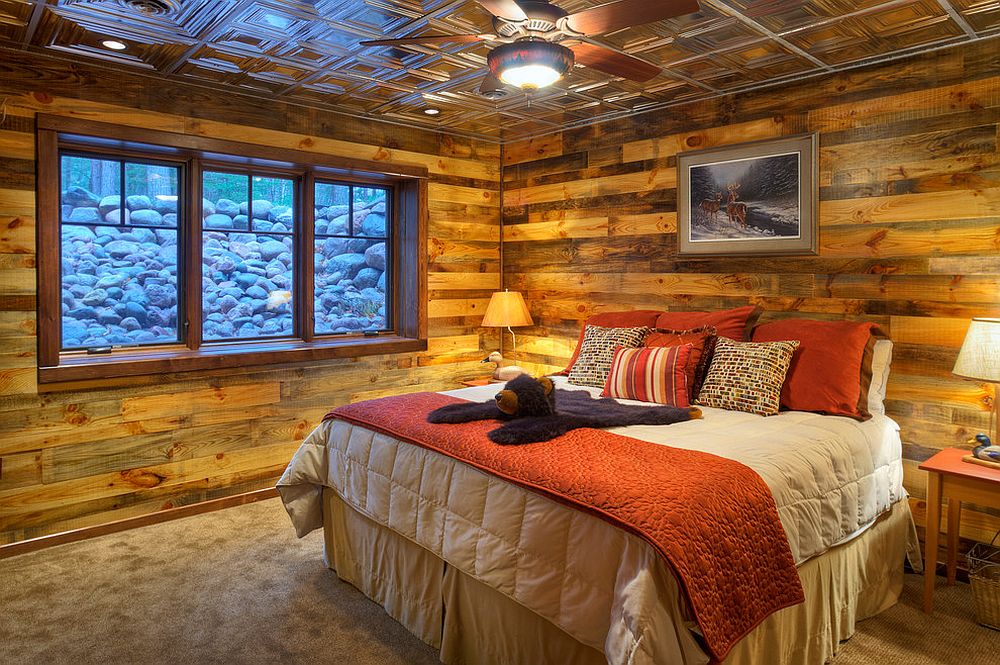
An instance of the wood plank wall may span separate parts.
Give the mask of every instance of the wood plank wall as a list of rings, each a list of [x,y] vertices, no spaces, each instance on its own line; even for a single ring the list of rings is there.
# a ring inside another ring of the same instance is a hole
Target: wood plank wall
[[[0,124],[0,545],[274,485],[299,443],[332,405],[404,391],[453,389],[459,379],[482,375],[478,361],[497,344],[493,332],[482,338],[479,323],[490,293],[499,287],[499,147],[435,134],[346,118],[252,98],[217,97],[201,90],[59,62],[23,52],[0,51],[0,101],[6,100],[6,116]],[[397,163],[425,165],[431,172],[429,230],[429,350],[425,353],[374,357],[290,367],[174,375],[39,395],[36,382],[34,116],[38,111],[171,131]]]
[[[541,372],[564,368],[573,349],[581,321],[594,312],[632,308],[717,309],[755,303],[767,309],[762,321],[788,316],[877,321],[895,340],[895,352],[886,410],[902,426],[907,487],[920,524],[923,519],[924,475],[915,466],[939,448],[964,445],[969,436],[988,428],[988,387],[953,377],[950,372],[971,316],[1000,315],[1000,41],[994,40],[781,88],[683,106],[504,146],[503,240],[505,287],[524,291],[537,326],[519,331],[520,363]],[[805,132],[820,133],[820,254],[804,258],[681,258],[676,251],[676,156],[678,152]],[[1000,513],[974,510],[962,519],[963,537],[987,541],[1000,526]]]

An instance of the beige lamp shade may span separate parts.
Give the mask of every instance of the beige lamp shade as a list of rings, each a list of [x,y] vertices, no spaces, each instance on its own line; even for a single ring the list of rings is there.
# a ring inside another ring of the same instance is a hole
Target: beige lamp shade
[[[1000,382],[1000,319],[992,318],[973,318],[954,366],[953,373],[964,378],[992,382]]]
[[[482,323],[483,327],[513,327],[533,325],[532,317],[520,292],[503,291],[493,293],[489,303]]]

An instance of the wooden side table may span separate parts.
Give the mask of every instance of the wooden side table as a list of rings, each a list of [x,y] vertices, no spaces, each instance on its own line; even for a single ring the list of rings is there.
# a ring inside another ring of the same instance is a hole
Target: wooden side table
[[[960,520],[961,502],[966,501],[988,507],[1000,508],[1000,471],[975,464],[962,461],[962,457],[971,453],[965,449],[943,449],[918,467],[928,472],[927,499],[927,523],[925,539],[924,588],[923,608],[925,613],[932,614],[942,501],[948,499],[947,540],[947,584],[952,586],[955,581]]]

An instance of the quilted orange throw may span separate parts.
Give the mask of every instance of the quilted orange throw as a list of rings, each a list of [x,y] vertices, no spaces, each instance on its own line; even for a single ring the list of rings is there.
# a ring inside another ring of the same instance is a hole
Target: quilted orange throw
[[[548,442],[522,446],[502,446],[489,441],[486,434],[497,426],[496,420],[456,424],[428,424],[427,413],[436,408],[463,400],[435,393],[419,393],[366,401],[337,408],[327,416],[369,428],[448,456],[596,516],[646,540],[672,567],[693,611],[711,656],[718,662],[724,659],[734,644],[775,611],[802,602],[804,597],[795,564],[769,488],[755,472],[741,463],[709,454],[650,443],[595,429],[576,429]]]

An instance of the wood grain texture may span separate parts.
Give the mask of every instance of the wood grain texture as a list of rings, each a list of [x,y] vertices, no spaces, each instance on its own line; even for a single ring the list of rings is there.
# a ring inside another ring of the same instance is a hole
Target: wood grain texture
[[[523,291],[536,324],[519,335],[520,364],[537,373],[563,368],[571,357],[581,322],[592,313],[634,308],[720,309],[753,303],[764,307],[763,321],[789,317],[866,320],[880,324],[896,343],[886,410],[901,425],[907,469],[904,479],[919,521],[924,515],[925,478],[915,465],[941,447],[966,447],[968,438],[987,428],[991,393],[987,385],[956,378],[950,373],[971,316],[1000,316],[1000,65],[995,52],[954,50],[774,90],[724,98],[508,145],[504,150],[504,287]],[[674,165],[679,152],[804,132],[820,133],[820,253],[814,257],[711,258],[677,257]],[[963,538],[990,538],[1000,522],[1000,514],[970,507],[962,526]]]
[[[297,446],[333,405],[393,392],[454,389],[462,380],[483,374],[479,361],[498,343],[496,331],[481,332],[479,324],[490,291],[500,287],[499,156],[495,147],[405,128],[390,135],[340,123],[339,117],[282,107],[280,121],[254,111],[235,116],[200,95],[196,117],[187,97],[157,107],[174,112],[143,110],[103,95],[103,101],[88,101],[89,92],[62,85],[57,90],[0,80],[0,96],[7,96],[8,121],[0,132],[0,545],[97,525],[273,486]],[[309,362],[274,368],[239,368],[93,381],[39,394],[36,379],[37,348],[35,187],[53,186],[35,178],[35,118],[38,113],[119,123],[128,126],[252,143],[276,150],[310,151],[323,156],[371,159],[391,170],[415,166],[429,169],[426,268],[422,277],[430,283],[427,321],[412,321],[413,329],[428,329],[428,351]],[[135,86],[135,105],[145,105],[153,92]],[[25,69],[28,57],[4,64]]]

